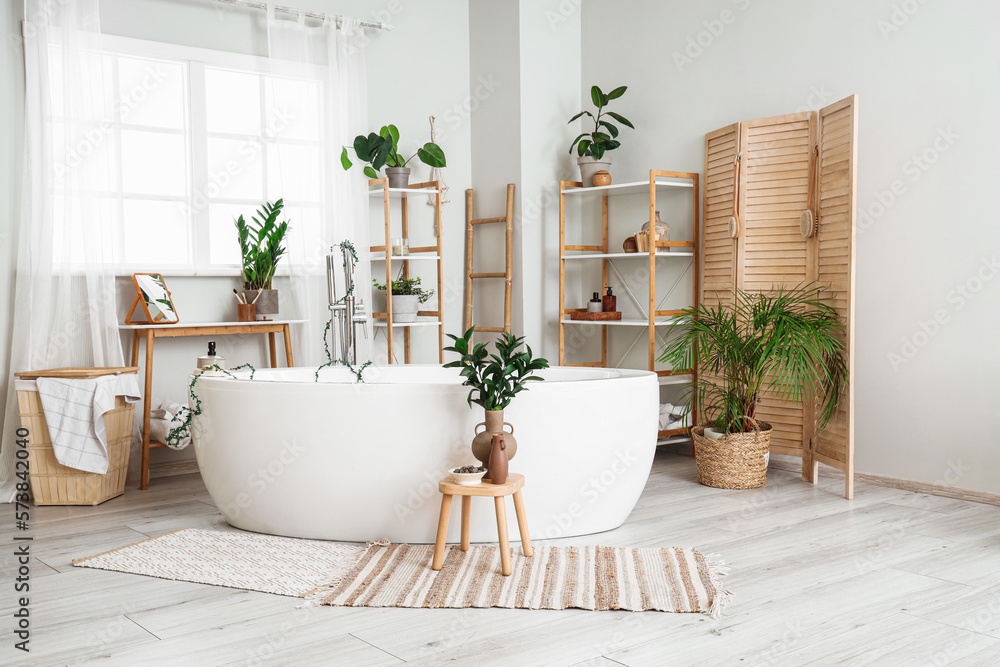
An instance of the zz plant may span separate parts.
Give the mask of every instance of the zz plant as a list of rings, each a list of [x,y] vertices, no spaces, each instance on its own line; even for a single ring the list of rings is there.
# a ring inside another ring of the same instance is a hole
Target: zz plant
[[[840,396],[848,382],[848,368],[844,358],[845,329],[837,312],[824,295],[822,287],[810,284],[763,294],[733,291],[731,303],[712,306],[701,304],[685,310],[671,328],[672,335],[659,358],[676,369],[701,368],[701,374],[691,390],[701,422],[727,434],[755,431],[757,409],[766,390],[777,399],[801,403],[813,400],[819,401],[819,427],[825,426],[836,413]]]
[[[525,346],[525,351],[518,351],[525,339],[506,332],[502,333],[494,343],[497,354],[488,354],[486,344],[480,343],[473,346],[471,340],[476,327],[472,327],[461,337],[449,334],[455,345],[443,349],[462,355],[460,360],[445,364],[445,368],[461,368],[460,375],[465,378],[463,385],[471,388],[467,398],[470,408],[474,403],[489,411],[504,410],[517,394],[526,389],[528,381],[540,381],[545,379],[533,374],[537,371],[549,367],[547,359],[534,357],[530,346]]]
[[[235,221],[241,250],[242,268],[242,278],[245,290],[269,290],[279,261],[287,249],[282,244],[289,228],[287,221],[278,221],[283,209],[283,200],[279,199],[272,204],[266,201],[248,223],[242,214]]]
[[[584,116],[588,116],[594,123],[594,129],[590,132],[583,133],[575,138],[568,153],[572,154],[575,147],[579,157],[590,156],[600,160],[606,152],[617,149],[620,145],[618,138],[620,131],[616,125],[608,121],[605,117],[609,117],[615,121],[634,130],[634,126],[629,120],[617,113],[604,110],[610,101],[620,98],[627,90],[627,86],[621,86],[606,94],[597,86],[592,86],[591,91],[592,100],[597,109],[596,115],[590,111],[584,110],[569,120],[570,124]]]
[[[395,125],[390,124],[381,128],[379,133],[371,133],[367,135],[359,135],[354,139],[353,148],[358,160],[365,163],[364,172],[370,179],[378,179],[378,173],[384,166],[401,168],[406,166],[414,157],[418,157],[421,161],[431,167],[442,168],[447,166],[444,152],[436,143],[428,142],[407,159],[398,152],[399,132]],[[341,162],[344,170],[349,170],[353,165],[348,153],[348,147],[344,146],[341,155]]]

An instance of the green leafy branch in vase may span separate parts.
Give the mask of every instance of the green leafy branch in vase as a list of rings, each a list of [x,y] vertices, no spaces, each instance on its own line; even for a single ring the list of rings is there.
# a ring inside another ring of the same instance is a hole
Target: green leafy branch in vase
[[[480,343],[473,346],[471,340],[476,327],[472,327],[461,337],[448,334],[454,345],[443,349],[462,355],[460,360],[445,364],[445,368],[461,368],[460,375],[465,378],[463,385],[471,388],[467,398],[470,408],[474,402],[489,411],[504,410],[518,393],[527,389],[527,382],[545,380],[534,372],[550,367],[547,359],[534,357],[530,346],[525,346],[525,351],[518,351],[525,339],[504,331],[494,342],[496,354],[488,354],[486,344]]]

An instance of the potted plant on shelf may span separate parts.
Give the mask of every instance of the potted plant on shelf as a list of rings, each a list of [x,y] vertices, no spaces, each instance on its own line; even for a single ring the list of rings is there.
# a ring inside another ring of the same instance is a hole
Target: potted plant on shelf
[[[586,115],[595,123],[593,131],[580,134],[573,142],[569,151],[571,155],[575,148],[578,155],[577,161],[581,172],[581,180],[584,187],[592,187],[594,174],[599,171],[608,170],[612,161],[609,152],[619,148],[620,142],[616,139],[619,135],[619,128],[604,117],[609,117],[615,121],[630,128],[635,129],[629,120],[617,113],[604,110],[610,101],[620,98],[627,90],[627,86],[621,86],[606,94],[597,86],[592,86],[591,91],[592,100],[597,109],[596,115],[590,111],[584,110],[570,119],[569,124]]]
[[[525,339],[506,332],[502,334],[495,341],[496,354],[488,354],[485,344],[480,343],[473,346],[471,340],[476,327],[472,327],[461,337],[447,334],[454,341],[454,345],[443,349],[462,355],[460,360],[445,364],[446,368],[462,368],[460,375],[466,378],[462,385],[471,388],[467,399],[470,407],[475,403],[485,409],[485,421],[476,426],[476,435],[472,443],[473,455],[488,468],[493,433],[504,433],[508,460],[513,458],[516,452],[517,444],[513,436],[513,427],[504,421],[504,410],[518,393],[527,389],[526,382],[545,380],[533,373],[550,366],[546,359],[534,357],[530,346],[525,346],[525,351],[518,351]],[[509,432],[504,431],[504,426],[511,427]],[[479,432],[479,427],[484,427],[485,431]]]
[[[659,359],[675,368],[701,368],[703,375],[691,386],[696,410],[703,425],[691,428],[700,483],[719,488],[754,488],[766,483],[767,456],[773,427],[756,416],[765,389],[777,399],[795,402],[818,401],[817,425],[824,427],[836,413],[839,398],[848,381],[848,368],[843,356],[845,331],[838,313],[823,294],[823,288],[813,284],[765,293],[733,292],[731,303],[712,306],[701,304],[685,310],[671,328],[672,335]]]
[[[379,134],[373,132],[367,135],[358,135],[354,140],[353,149],[358,159],[365,163],[364,172],[371,179],[379,178],[378,172],[385,166],[390,188],[406,188],[408,184],[410,169],[407,165],[414,157],[418,157],[421,161],[431,167],[442,168],[447,166],[443,150],[436,143],[428,142],[408,158],[404,159],[398,152],[399,130],[392,124],[381,127]],[[341,162],[344,170],[349,170],[353,165],[348,154],[348,146],[342,149]]]
[[[426,290],[420,287],[421,280],[418,276],[414,278],[400,278],[392,281],[392,310],[394,323],[411,323],[416,321],[419,308],[419,304],[423,304],[433,296],[435,290]],[[375,289],[385,292],[386,286],[380,284],[376,279],[372,279]]]
[[[278,313],[278,291],[272,288],[272,282],[278,262],[287,250],[282,244],[289,227],[287,221],[278,221],[283,208],[283,200],[279,199],[272,204],[266,201],[248,223],[241,214],[235,221],[241,250],[243,295],[246,304],[256,300],[256,313],[262,315],[273,315]]]

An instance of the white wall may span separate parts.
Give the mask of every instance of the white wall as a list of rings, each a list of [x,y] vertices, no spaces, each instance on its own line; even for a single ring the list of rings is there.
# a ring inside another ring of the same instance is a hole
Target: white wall
[[[856,308],[856,470],[1000,493],[1000,438],[992,421],[1000,395],[994,382],[1000,368],[996,336],[1000,326],[1000,280],[995,280],[1000,236],[993,203],[1000,137],[993,126],[1000,99],[1000,50],[994,32],[1000,21],[1000,5],[991,2],[937,3],[855,0],[833,3],[741,0],[704,2],[587,0],[583,5],[583,82],[628,83],[627,113],[638,129],[615,155],[614,177],[638,178],[649,166],[703,172],[703,134],[736,121],[816,108],[854,93],[860,94],[859,219]],[[933,324],[936,313],[945,324]]]

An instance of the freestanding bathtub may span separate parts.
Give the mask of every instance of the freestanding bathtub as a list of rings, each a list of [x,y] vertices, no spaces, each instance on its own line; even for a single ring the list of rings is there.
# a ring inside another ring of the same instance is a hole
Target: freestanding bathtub
[[[367,368],[362,385],[344,368],[323,368],[318,384],[314,379],[315,368],[257,370],[254,380],[204,376],[195,386],[204,408],[194,427],[196,457],[209,494],[230,524],[245,530],[292,537],[348,541],[434,542],[440,502],[437,484],[448,468],[475,462],[470,446],[476,424],[483,421],[483,409],[466,404],[468,392],[456,370],[433,366],[389,366]],[[654,374],[643,371],[557,367],[541,372],[547,381],[533,383],[505,410],[505,420],[513,424],[519,447],[509,469],[527,477],[523,493],[532,538],[556,538],[604,531],[621,526],[633,508],[647,480],[655,450],[658,424],[658,384]],[[498,539],[493,503],[472,500],[472,541],[489,542]],[[459,519],[454,511],[448,541],[458,541]],[[508,510],[510,536],[518,535],[513,512]]]

